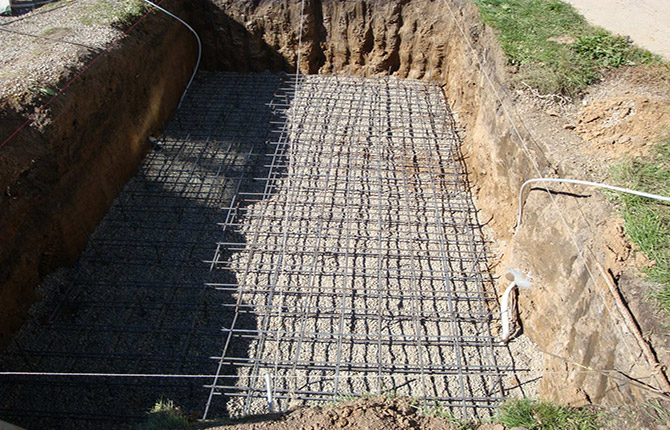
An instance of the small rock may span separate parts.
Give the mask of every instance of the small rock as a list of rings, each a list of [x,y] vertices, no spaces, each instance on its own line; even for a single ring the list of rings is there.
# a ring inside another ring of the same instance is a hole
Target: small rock
[[[402,414],[407,415],[411,415],[415,414],[416,410],[416,409],[412,407],[409,403],[401,403],[398,408],[398,411]]]
[[[569,130],[573,130],[577,127],[573,124],[565,124],[563,127],[564,129]]]
[[[529,430],[525,427],[514,427],[510,429],[508,430]]]
[[[545,40],[549,41],[553,41],[557,43],[570,45],[575,43],[577,41],[574,38],[566,35],[561,35],[563,36],[556,36],[550,37]]]
[[[480,430],[505,430],[505,426],[501,424],[496,423],[492,423],[490,424],[483,424],[477,428]]]

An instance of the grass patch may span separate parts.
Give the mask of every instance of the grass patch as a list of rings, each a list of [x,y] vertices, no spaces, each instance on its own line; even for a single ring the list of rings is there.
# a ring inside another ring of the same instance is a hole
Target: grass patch
[[[173,401],[164,399],[160,399],[149,412],[149,416],[147,422],[141,424],[136,427],[136,430],[184,430],[189,428],[189,423],[187,419],[183,414],[179,407],[174,405]]]
[[[524,427],[529,430],[595,430],[599,428],[597,415],[586,410],[578,409],[565,406],[559,406],[546,402],[527,399],[509,401],[504,405],[500,409],[498,421],[502,424],[508,427]]]
[[[442,406],[441,405],[427,406],[412,405],[417,411],[419,415],[430,417],[439,418],[451,424],[455,430],[475,430],[475,423],[467,420],[455,417],[449,409]]]
[[[664,408],[660,401],[652,401],[647,404],[649,409],[654,412],[647,411],[647,414],[653,419],[660,425],[666,426],[670,426],[670,411]]]
[[[147,9],[147,4],[140,0],[101,0],[87,6],[81,19],[82,24],[90,26],[95,25],[110,25],[121,28],[127,27],[137,20]]]
[[[605,30],[591,25],[569,4],[556,0],[474,0],[481,12],[484,22],[498,30],[500,43],[510,63],[518,68],[518,72],[514,78],[515,83],[525,82],[545,94],[560,94],[568,96],[577,96],[589,85],[595,82],[604,70],[625,65],[644,64],[660,62],[659,58],[644,50],[638,48],[625,38],[613,35]]]
[[[647,257],[653,261],[653,266],[643,269],[651,279],[661,284],[661,288],[652,294],[659,302],[660,306],[670,315],[670,205],[650,199],[617,193],[616,199],[621,202],[621,213],[625,223],[624,228],[627,235],[633,243],[637,244]],[[637,190],[669,196],[670,192],[670,132],[656,146],[650,156],[638,158],[625,162],[613,168],[612,175],[616,182],[623,186]]]

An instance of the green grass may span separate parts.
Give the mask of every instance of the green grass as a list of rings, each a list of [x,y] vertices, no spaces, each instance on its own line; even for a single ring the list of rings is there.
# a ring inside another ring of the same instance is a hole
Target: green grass
[[[559,406],[546,402],[527,399],[513,400],[502,406],[499,413],[498,422],[508,427],[524,427],[529,430],[595,430],[599,428],[597,415],[586,410],[578,409],[565,406]]]
[[[141,424],[136,427],[136,430],[184,430],[189,428],[189,424],[179,407],[175,406],[173,401],[170,400],[160,399],[149,412],[149,416],[146,422]]]
[[[447,408],[441,405],[425,406],[421,406],[418,400],[412,404],[412,407],[416,409],[418,414],[423,416],[430,417],[439,418],[451,424],[455,430],[471,430],[475,429],[476,425],[474,422],[455,417],[449,408]]]
[[[113,1],[107,0],[101,0],[87,6],[81,19],[82,23],[89,26],[96,25],[110,25],[122,28],[131,24],[143,14],[147,9],[147,4],[140,0],[117,0]]]
[[[662,405],[660,401],[651,401],[647,403],[648,409],[647,414],[653,419],[660,425],[666,426],[670,426],[670,412]]]
[[[670,205],[653,200],[629,195],[621,194],[616,197],[621,203],[621,213],[625,223],[624,228],[627,235],[653,262],[653,266],[642,269],[648,274],[649,278],[661,284],[661,288],[651,295],[658,300],[661,307],[670,315]],[[647,157],[636,158],[614,167],[612,171],[612,176],[619,185],[641,191],[670,196],[670,132],[655,147],[651,155]]]
[[[602,29],[589,25],[581,15],[570,5],[558,0],[473,0],[478,6],[485,22],[499,31],[499,41],[510,63],[519,69],[512,80],[517,84],[524,81],[544,94],[560,94],[568,96],[577,96],[589,85],[595,82],[604,70],[625,65],[644,64],[660,61],[657,57],[632,45],[629,41],[621,37],[615,36]],[[562,38],[562,41],[548,40],[553,38]]]

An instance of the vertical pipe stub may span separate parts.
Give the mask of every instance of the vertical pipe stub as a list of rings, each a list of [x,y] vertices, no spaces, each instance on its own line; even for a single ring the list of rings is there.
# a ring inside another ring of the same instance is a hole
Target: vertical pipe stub
[[[501,323],[502,329],[501,342],[505,344],[508,343],[511,336],[509,302],[510,295],[515,288],[529,288],[532,284],[530,280],[532,276],[525,277],[519,270],[508,268],[507,271],[506,278],[511,281],[503,294],[501,301]]]

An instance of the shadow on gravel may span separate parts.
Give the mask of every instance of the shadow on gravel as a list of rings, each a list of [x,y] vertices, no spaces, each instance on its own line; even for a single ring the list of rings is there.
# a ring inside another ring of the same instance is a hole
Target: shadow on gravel
[[[268,104],[285,80],[283,75],[202,74],[198,78],[184,105],[89,240],[89,245],[74,268],[51,275],[40,288],[44,300],[34,307],[31,318],[0,358],[0,370],[19,372],[48,372],[146,375],[129,377],[111,376],[0,376],[0,418],[30,429],[113,429],[132,428],[159,399],[171,399],[193,418],[200,418],[209,395],[212,377],[183,377],[187,375],[215,375],[237,298],[232,289],[213,288],[208,283],[236,285],[236,274],[223,268],[209,272],[217,241],[245,243],[238,233],[222,232],[218,223],[224,223],[232,197],[239,191],[256,192],[265,184],[253,179],[266,175],[265,158],[272,135],[269,125],[273,115]],[[209,415],[216,416],[224,413],[226,400],[216,395]],[[248,314],[237,319],[236,326],[256,330],[255,318]],[[230,345],[236,356],[247,357],[248,341]],[[222,375],[232,375],[233,369],[222,368]],[[222,259],[231,258],[230,252],[222,249]]]

